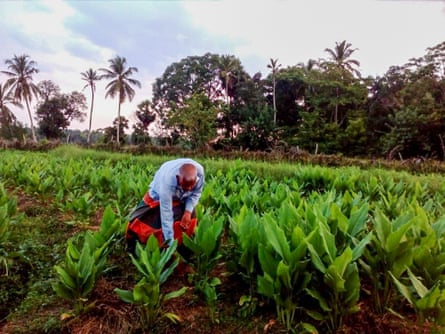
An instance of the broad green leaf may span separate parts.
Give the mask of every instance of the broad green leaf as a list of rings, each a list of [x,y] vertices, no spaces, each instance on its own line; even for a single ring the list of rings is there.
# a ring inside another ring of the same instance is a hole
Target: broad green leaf
[[[263,276],[259,276],[257,277],[258,287],[258,292],[263,295],[270,298],[273,298],[275,294],[273,280],[266,272]]]
[[[421,282],[411,271],[409,268],[407,269],[408,275],[413,286],[418,295],[422,298],[428,293],[428,290]]]
[[[312,297],[317,300],[321,308],[324,312],[330,312],[331,310],[326,300],[317,290],[306,288],[305,291]],[[321,320],[323,319],[319,319],[317,320]]]
[[[342,213],[340,208],[339,207],[336,203],[332,203],[330,209],[331,214],[331,218],[338,222],[337,223],[338,227],[343,234],[347,234],[349,226],[349,223],[347,217]]]
[[[270,243],[276,252],[280,255],[282,259],[289,260],[290,251],[289,246],[287,240],[283,231],[277,224],[273,219],[273,218],[269,216],[264,216],[264,227],[268,242]]]
[[[319,256],[317,252],[312,245],[309,242],[308,247],[311,256],[311,260],[316,269],[317,269],[321,272],[324,273],[326,272],[326,268],[323,262]]]
[[[375,213],[374,222],[374,226],[376,233],[377,238],[379,242],[383,245],[386,245],[386,240],[391,231],[391,224],[388,218],[378,209],[376,209]]]
[[[415,300],[408,287],[404,285],[390,272],[389,273],[397,287],[399,291],[408,301],[411,305],[415,305]]]
[[[369,207],[368,203],[363,203],[365,204],[361,204],[360,208],[356,210],[353,210],[349,219],[349,223],[348,234],[353,237],[356,237],[365,228],[368,216]]]
[[[387,242],[384,245],[384,249],[389,253],[391,253],[395,251],[402,242],[404,238],[408,238],[406,234],[408,230],[412,225],[413,221],[411,221],[411,222],[404,225],[403,225],[396,230],[390,233],[387,238]]]
[[[287,288],[291,288],[291,279],[289,270],[289,266],[287,265],[282,261],[280,261],[277,267],[277,276],[283,283]]]
[[[374,233],[370,232],[354,247],[352,257],[352,261],[355,261],[362,256],[364,251],[366,247],[370,242],[373,234]]]
[[[329,258],[331,264],[333,262],[336,256],[337,249],[335,243],[335,239],[331,232],[329,231],[327,226],[319,221],[319,225],[320,227],[319,232],[321,237],[324,248]]]
[[[275,277],[276,273],[276,269],[278,265],[279,261],[279,260],[275,259],[274,257],[266,247],[267,246],[259,245],[258,250],[258,254],[259,260],[262,270],[266,273]]]
[[[164,300],[168,300],[179,297],[184,294],[187,290],[189,288],[185,287],[183,287],[180,289],[169,293],[164,296]]]
[[[117,294],[124,302],[133,304],[135,302],[132,291],[115,288],[114,290]]]
[[[59,278],[64,285],[69,288],[74,290],[77,288],[76,284],[74,280],[64,269],[57,265],[54,267],[56,271],[59,276]]]

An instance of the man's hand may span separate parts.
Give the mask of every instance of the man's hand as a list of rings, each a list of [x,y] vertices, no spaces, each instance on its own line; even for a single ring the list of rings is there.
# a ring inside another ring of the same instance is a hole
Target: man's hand
[[[188,229],[190,225],[191,217],[191,212],[186,210],[184,213],[180,223],[180,226],[184,229]]]

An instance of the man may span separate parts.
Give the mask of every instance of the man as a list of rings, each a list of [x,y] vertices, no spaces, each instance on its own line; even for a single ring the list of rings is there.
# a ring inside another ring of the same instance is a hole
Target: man
[[[134,252],[136,239],[144,244],[150,235],[154,234],[161,245],[171,245],[174,239],[182,240],[182,230],[190,235],[193,234],[196,223],[194,212],[195,207],[200,199],[204,183],[204,168],[194,160],[185,158],[165,162],[158,170],[149,186],[149,190],[130,217],[126,235],[129,251]]]

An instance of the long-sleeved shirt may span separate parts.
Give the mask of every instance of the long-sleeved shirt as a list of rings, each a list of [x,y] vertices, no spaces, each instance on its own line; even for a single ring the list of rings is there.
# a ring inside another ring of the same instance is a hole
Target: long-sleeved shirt
[[[185,158],[173,160],[163,163],[155,174],[153,181],[150,183],[148,192],[151,198],[155,200],[159,200],[160,204],[161,221],[164,240],[170,244],[174,240],[173,223],[173,215],[172,204],[173,200],[179,200],[185,202],[185,210],[192,212],[199,200],[203,189],[204,181],[204,168],[194,160]],[[184,191],[178,184],[176,176],[179,175],[179,168],[186,163],[193,164],[197,169],[197,175],[198,179],[194,188],[189,191]]]

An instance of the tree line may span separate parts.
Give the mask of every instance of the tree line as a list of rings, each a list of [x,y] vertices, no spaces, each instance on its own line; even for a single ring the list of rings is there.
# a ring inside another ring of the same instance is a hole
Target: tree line
[[[381,76],[362,77],[359,68],[360,62],[353,58],[354,48],[346,41],[336,43],[334,48],[326,48],[327,59],[310,59],[305,63],[284,67],[273,57],[267,67],[270,71],[265,77],[259,72],[251,76],[245,71],[241,62],[236,56],[207,53],[201,56],[190,56],[171,64],[153,84],[153,97],[140,102],[135,113],[137,120],[131,132],[131,143],[155,143],[161,145],[174,145],[192,149],[207,147],[228,150],[284,150],[296,148],[314,153],[339,154],[350,156],[402,158],[418,157],[444,160],[445,154],[445,79],[445,42],[426,49],[425,56],[410,59],[405,65],[392,66]],[[0,87],[0,136],[7,138],[23,136],[25,131],[9,108],[13,105],[27,108],[33,140],[37,141],[30,106],[31,98],[37,98],[35,118],[38,122],[38,134],[49,139],[57,139],[66,135],[66,130],[73,119],[83,120],[86,116],[87,98],[81,93],[62,94],[57,85],[50,81],[33,84],[33,75],[37,73],[36,63],[25,54],[5,61],[8,70],[0,71],[9,78]],[[118,98],[117,116],[111,126],[103,130],[100,137],[103,142],[114,142],[118,145],[127,142],[128,121],[119,113],[123,102],[132,100],[141,83],[133,77],[139,69],[128,65],[124,57],[117,56],[109,61],[108,68],[89,69],[79,76],[90,90],[89,107],[89,128],[86,142],[90,143],[96,84],[100,80],[107,80],[105,97]]]

